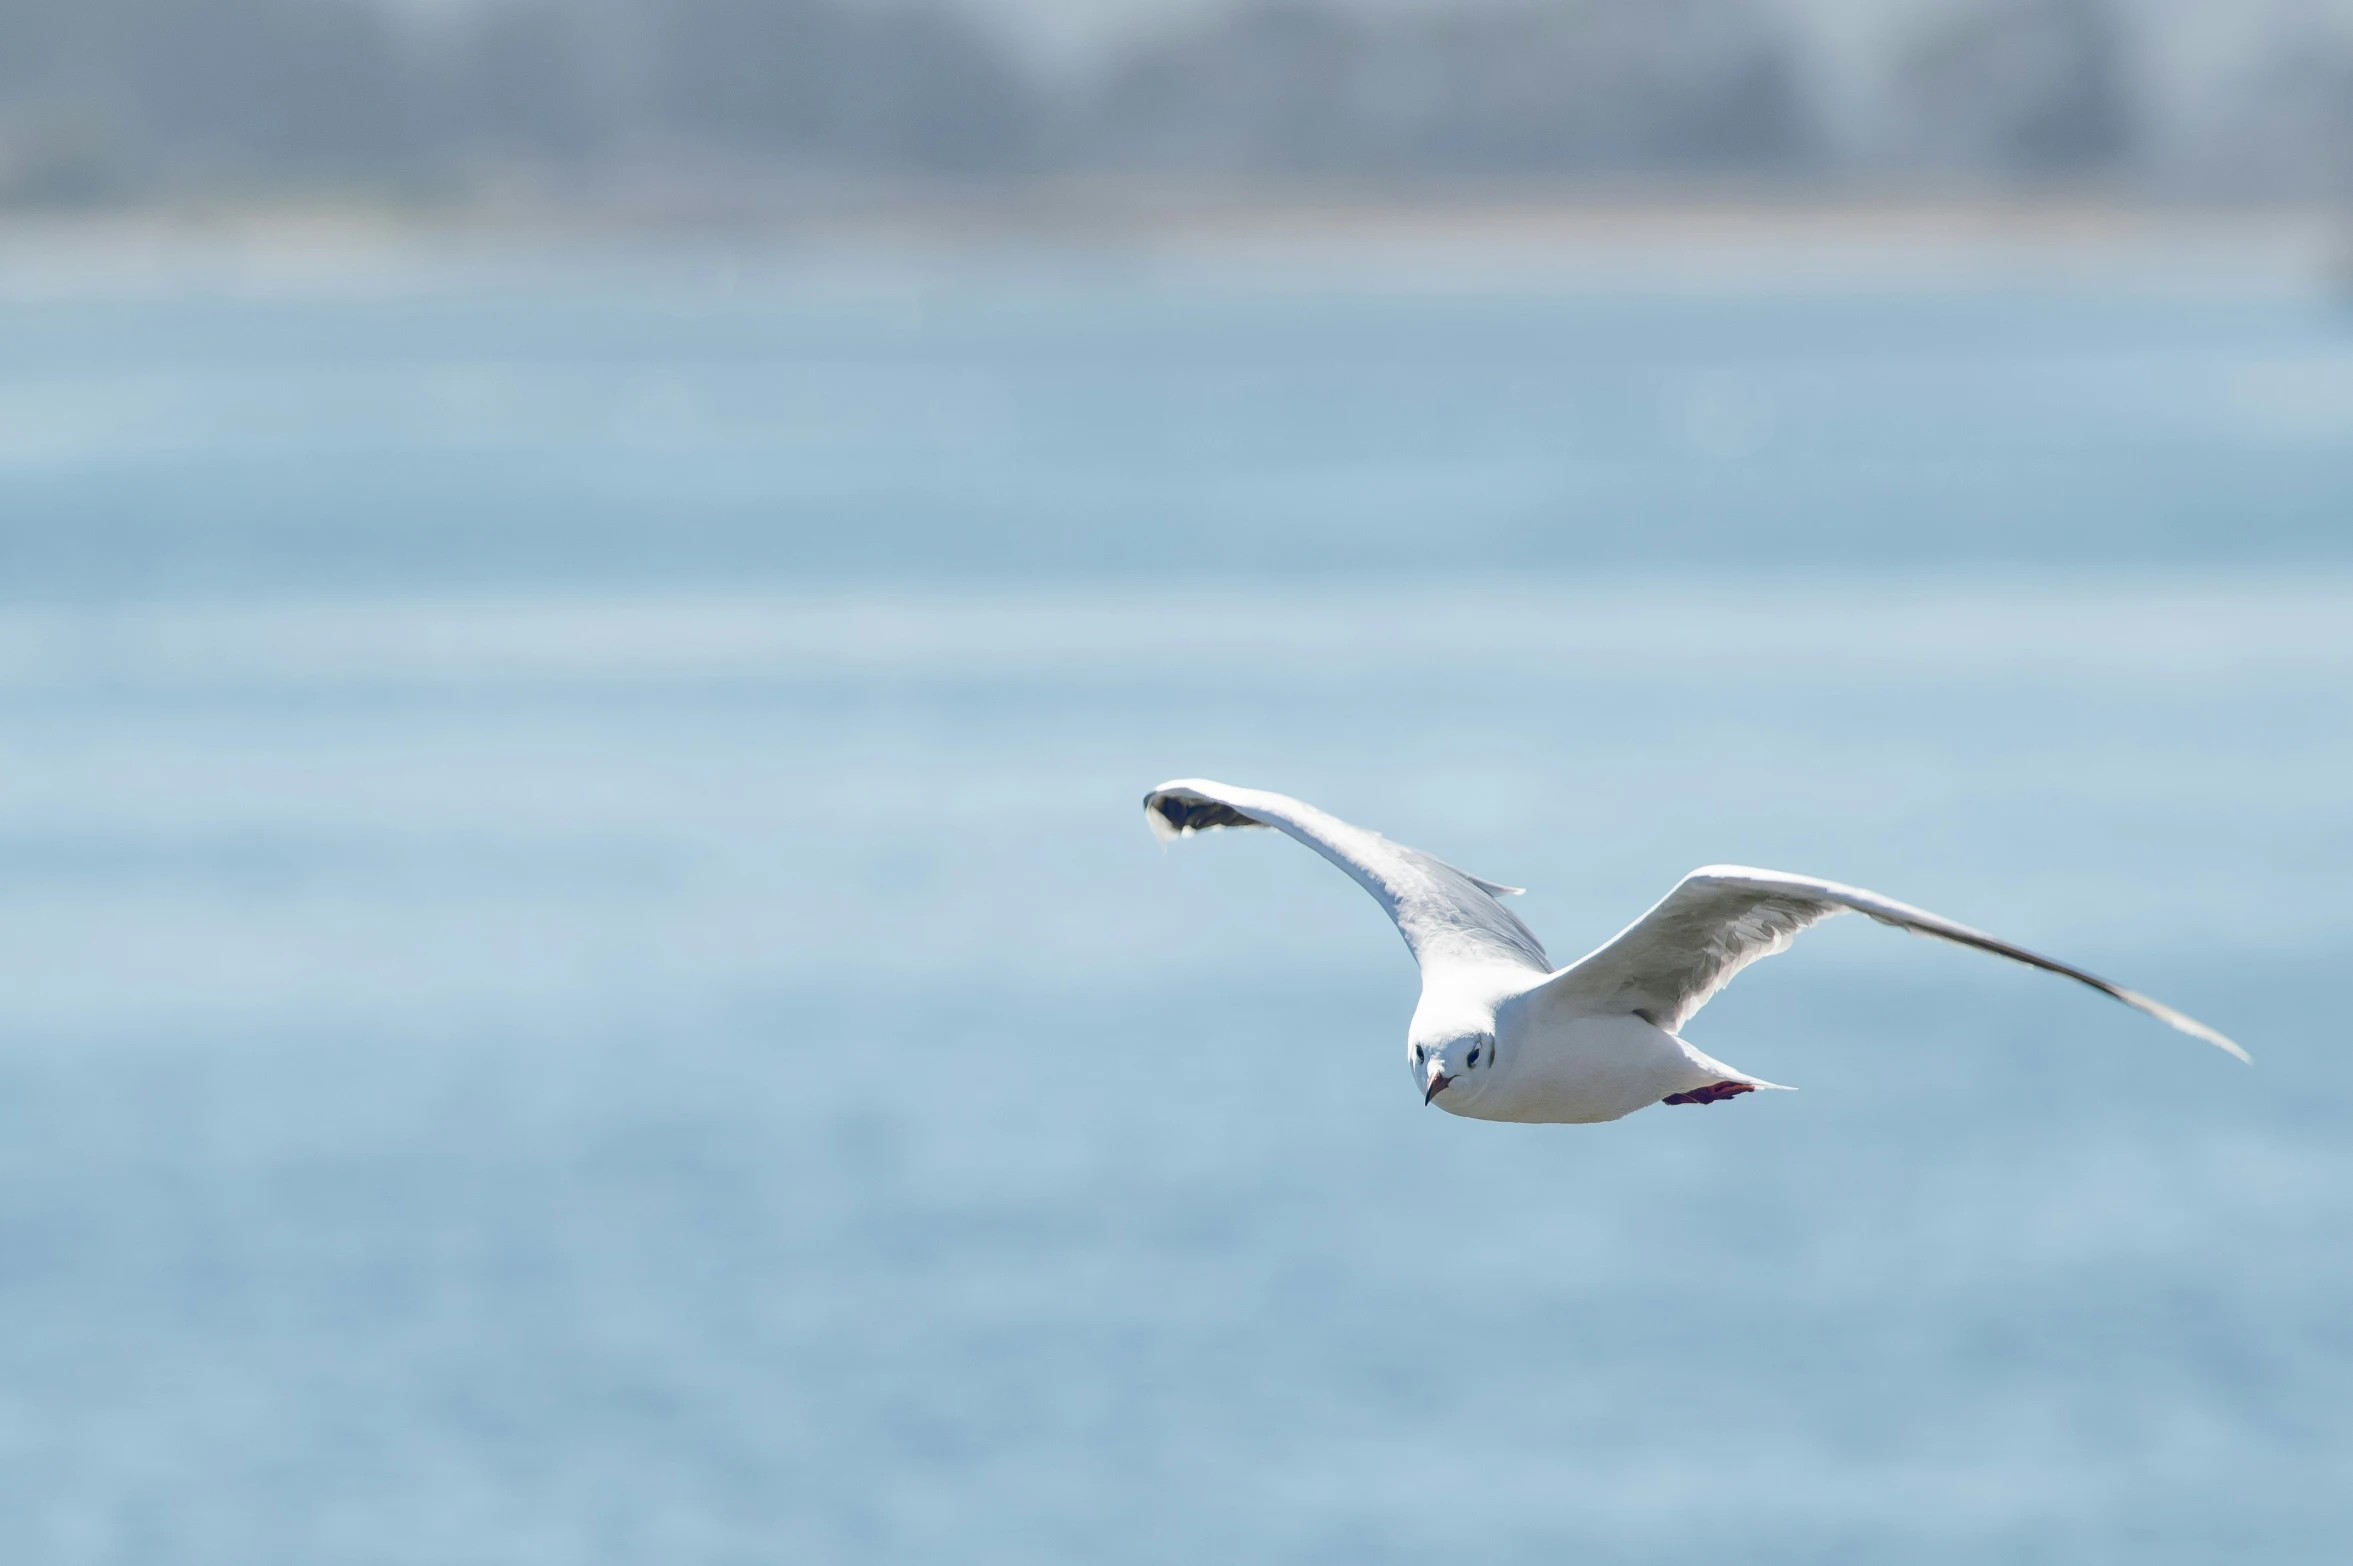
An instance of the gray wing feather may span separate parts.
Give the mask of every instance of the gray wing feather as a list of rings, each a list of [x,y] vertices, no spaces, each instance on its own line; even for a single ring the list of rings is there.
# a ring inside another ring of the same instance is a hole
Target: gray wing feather
[[[1451,964],[1508,965],[1546,975],[1552,967],[1535,935],[1495,898],[1518,890],[1472,876],[1427,854],[1394,843],[1287,796],[1194,778],[1164,783],[1145,797],[1146,816],[1157,836],[1173,838],[1224,827],[1263,826],[1277,829],[1309,846],[1351,875],[1384,906],[1423,970]]]
[[[1611,941],[1562,972],[1538,991],[1545,1003],[1596,1013],[1640,1013],[1672,1033],[1683,1025],[1747,964],[1785,950],[1804,929],[1832,915],[1851,910],[1914,933],[1966,945],[2071,978],[2246,1061],[2246,1051],[2221,1033],[2144,995],[1951,920],[1861,889],[1816,879],[1738,866],[1711,866],[1692,872],[1665,898]]]

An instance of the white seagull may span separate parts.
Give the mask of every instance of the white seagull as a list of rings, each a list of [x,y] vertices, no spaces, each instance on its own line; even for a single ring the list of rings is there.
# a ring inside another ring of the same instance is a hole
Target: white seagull
[[[1745,1074],[1693,1048],[1678,1032],[1742,967],[1785,949],[1802,929],[1849,909],[1891,926],[1969,946],[2075,979],[2245,1061],[2248,1054],[2224,1034],[2143,995],[1923,910],[1854,887],[1775,871],[1720,865],[1694,870],[1657,904],[1598,950],[1556,972],[1533,933],[1495,899],[1520,890],[1489,882],[1281,794],[1194,778],[1163,783],[1144,799],[1148,823],[1165,840],[1223,827],[1274,827],[1316,850],[1363,885],[1389,913],[1419,965],[1423,989],[1408,1030],[1408,1062],[1424,1101],[1466,1117],[1510,1122],[1593,1123],[1614,1120],[1652,1104],[1707,1103],[1778,1085]]]

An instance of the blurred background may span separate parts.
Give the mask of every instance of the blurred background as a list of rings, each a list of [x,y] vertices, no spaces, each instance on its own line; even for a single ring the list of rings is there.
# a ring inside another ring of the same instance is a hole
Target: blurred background
[[[747,205],[774,211],[879,181],[984,191],[1041,179],[1284,177],[1429,185],[1568,176],[1681,185],[1731,179],[1770,186],[2098,178],[2138,192],[2234,198],[2344,198],[2353,184],[2353,7],[2332,0],[1786,0],[950,0],[54,0],[9,0],[0,9],[0,193],[33,205],[345,188],[431,205],[539,200],[672,213]]]
[[[2353,1118],[2336,1087],[2353,829],[2353,7],[2173,0],[1478,0],[1219,5],[1197,0],[0,0],[0,1556],[30,1563],[1499,1562],[2333,1563],[2353,1549]],[[1280,788],[1530,892],[1521,911],[1566,963],[1706,861],[1764,863],[1876,887],[2146,988],[2243,1039],[2254,1071],[2074,987],[1852,921],[1747,974],[1689,1029],[1707,1051],[1804,1091],[1581,1128],[1485,1126],[1422,1108],[1402,1057],[1414,972],[1376,906],[1316,858],[1268,834],[1154,845],[1139,797],[1183,773]]]

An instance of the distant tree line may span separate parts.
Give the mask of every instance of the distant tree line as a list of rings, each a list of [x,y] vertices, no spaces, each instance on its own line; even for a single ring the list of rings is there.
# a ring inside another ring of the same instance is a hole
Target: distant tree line
[[[942,0],[487,0],[429,25],[357,0],[0,0],[0,200],[97,200],[186,185],[450,181],[501,168],[584,179],[632,168],[948,180],[1082,172],[1406,176],[1662,173],[1794,177],[1841,167],[1943,168],[2003,175],[2086,174],[2127,167],[2146,142],[2131,37],[2102,0],[1957,0],[1931,16],[1886,74],[1887,109],[1866,147],[1844,143],[1822,122],[1809,39],[1766,0],[1489,0],[1440,9],[1372,14],[1309,0],[1252,0],[1181,30],[1139,41],[1084,81],[1040,78],[995,36]],[[2299,112],[2329,135],[2353,125],[2353,48],[2327,64],[2299,55]],[[2294,146],[2299,125],[2262,122],[2266,145]]]

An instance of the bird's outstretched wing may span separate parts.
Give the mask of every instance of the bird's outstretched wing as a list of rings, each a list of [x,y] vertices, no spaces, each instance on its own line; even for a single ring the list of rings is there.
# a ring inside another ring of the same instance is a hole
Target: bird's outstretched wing
[[[1674,1033],[1747,964],[1785,949],[1806,927],[1850,909],[1892,926],[1983,950],[2076,980],[2246,1061],[2246,1051],[2223,1034],[2146,996],[1950,920],[1868,891],[1807,877],[1737,866],[1708,866],[1690,873],[1666,897],[1613,939],[1530,994],[1536,1004],[1587,1013],[1638,1013]]]
[[[1536,937],[1495,898],[1518,890],[1474,877],[1435,858],[1338,819],[1289,796],[1197,779],[1166,782],[1145,797],[1145,811],[1153,832],[1165,839],[1221,827],[1271,826],[1308,845],[1353,877],[1384,906],[1426,975],[1435,967],[1507,965],[1545,975],[1552,967]]]

